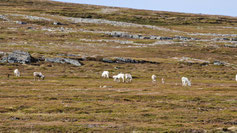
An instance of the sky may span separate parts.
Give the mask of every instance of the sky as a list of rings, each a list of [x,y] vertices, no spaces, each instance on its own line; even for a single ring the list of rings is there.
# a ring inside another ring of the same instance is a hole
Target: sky
[[[160,11],[185,12],[186,13],[195,13],[200,14],[198,13],[205,14],[220,15],[233,16],[237,17],[237,0],[53,0],[56,1],[86,4],[100,5],[118,7],[125,7],[139,9],[155,10]]]

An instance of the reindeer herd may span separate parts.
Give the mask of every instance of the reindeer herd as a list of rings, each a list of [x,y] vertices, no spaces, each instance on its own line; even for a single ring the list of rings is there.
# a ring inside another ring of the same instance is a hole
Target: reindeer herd
[[[111,77],[113,78],[115,82],[121,82],[122,79],[122,82],[126,82],[127,83],[132,82],[132,75],[128,73],[124,74],[125,73],[120,73]],[[191,86],[191,79],[190,81],[187,77],[183,77],[181,78],[182,86]],[[45,76],[40,72],[33,72],[34,79],[35,81],[37,77],[39,81],[41,79],[44,80]],[[106,78],[110,79],[109,78],[109,71],[103,71],[101,77]],[[13,72],[16,77],[20,77],[21,75],[19,70],[17,69],[16,68]],[[154,73],[151,77],[152,83],[156,83],[157,81],[157,77]],[[165,82],[164,78],[161,78],[161,83],[164,84],[165,84]],[[235,79],[237,82],[237,73]]]
[[[35,81],[37,77],[38,79],[39,81],[40,79],[44,80],[45,76],[40,72],[33,72],[34,79]],[[14,70],[14,74],[16,77],[20,77],[20,71],[17,69]]]
[[[114,80],[114,81],[121,82],[120,80],[121,78],[122,82],[132,82],[132,75],[127,73],[126,74],[120,73],[117,75],[112,76]],[[191,86],[191,79],[190,81],[187,77],[183,77],[181,78],[182,84],[182,86]],[[101,76],[104,78],[109,78],[109,71],[104,71]],[[153,74],[151,77],[152,83],[156,83],[157,81],[157,76]],[[165,82],[164,78],[161,78],[161,83],[164,84],[165,84]]]

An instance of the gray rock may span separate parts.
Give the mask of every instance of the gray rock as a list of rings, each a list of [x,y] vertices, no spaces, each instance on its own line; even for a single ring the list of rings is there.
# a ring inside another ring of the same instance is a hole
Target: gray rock
[[[7,56],[4,56],[1,60],[0,62],[3,63],[7,63],[5,62],[11,63],[15,63],[28,64],[37,60],[35,59],[27,52],[16,50],[18,51],[15,51],[11,53]]]
[[[223,41],[229,41],[231,39],[227,38],[222,38]]]
[[[30,30],[31,29],[35,29],[32,27],[28,27],[26,28]]]
[[[218,61],[214,61],[213,64],[216,65],[220,66],[220,65],[224,66],[226,64],[224,62]]]
[[[46,63],[47,62],[58,63],[64,64],[65,62],[63,59],[65,58],[45,58]]]
[[[82,64],[77,60],[64,58],[64,61],[67,63],[71,64],[75,66],[82,66]]]
[[[65,64],[66,63],[71,64],[75,66],[82,66],[82,65],[78,60],[65,58],[45,58],[46,63],[47,62],[58,63]]]
[[[108,32],[104,34],[107,34],[113,37],[119,37],[126,38],[141,39],[145,39],[160,40],[172,40],[176,39],[184,41],[185,40],[199,40],[196,38],[186,37],[182,36],[168,37],[162,37],[153,35],[149,36],[146,36],[134,34],[130,34],[125,32],[114,31],[112,32]]]
[[[194,38],[181,36],[175,36],[174,39],[185,40],[196,40]]]
[[[26,22],[18,21],[15,22],[18,24],[28,24]]]
[[[7,57],[2,57],[2,60],[1,58],[0,63],[7,63],[8,59]]]
[[[132,59],[128,59],[120,57],[116,57],[115,59],[117,63],[123,63],[121,62],[126,63],[132,63],[134,61]]]
[[[150,36],[150,39],[160,39],[160,37],[156,36]]]
[[[148,36],[146,36],[142,39],[152,39]]]
[[[237,38],[232,38],[231,41],[237,41]]]
[[[0,19],[4,20],[5,21],[9,21],[9,19],[4,15],[0,15]]]
[[[214,41],[220,41],[222,39],[218,38],[214,38],[210,40]]]
[[[64,25],[62,23],[58,22],[53,22],[54,25]]]
[[[102,62],[109,63],[116,63],[112,60],[107,58],[103,58],[102,61]]]
[[[225,43],[224,47],[235,48],[237,48],[237,44],[234,45],[226,44]]]
[[[135,39],[139,39],[140,38],[139,35],[133,35],[134,40]]]
[[[160,37],[160,40],[173,40],[173,38],[171,37]]]
[[[147,63],[156,64],[160,64],[157,62],[148,61],[142,60],[138,60],[126,58],[118,57],[116,57],[115,60],[116,63]]]
[[[0,56],[2,56],[6,54],[5,52],[0,51]]]

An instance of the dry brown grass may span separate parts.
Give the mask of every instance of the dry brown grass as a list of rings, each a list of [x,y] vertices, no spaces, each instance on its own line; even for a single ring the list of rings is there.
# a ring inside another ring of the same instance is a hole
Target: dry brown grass
[[[148,11],[116,8],[111,14],[104,14],[99,6],[94,6],[71,4],[63,4],[58,2],[22,0],[1,0],[0,14],[22,14],[45,17],[67,24],[59,27],[47,21],[30,20],[17,16],[8,16],[12,22],[0,20],[0,51],[9,52],[16,50],[28,51],[35,57],[60,57],[60,54],[75,54],[83,56],[123,57],[160,62],[160,64],[109,64],[96,61],[81,61],[84,65],[78,68],[67,64],[57,64],[41,62],[29,65],[13,64],[0,64],[0,132],[130,132],[134,131],[147,132],[186,132],[203,131],[216,132],[221,130],[217,129],[236,126],[236,100],[236,83],[234,79],[236,69],[225,66],[215,66],[211,64],[204,66],[180,62],[172,57],[189,57],[211,61],[218,60],[224,61],[237,65],[237,57],[236,48],[223,48],[223,45],[230,42],[196,41],[188,41],[181,43],[177,41],[169,45],[162,45],[148,46],[154,40],[145,40],[122,38],[115,38],[104,34],[83,32],[79,29],[94,31],[125,31],[133,34],[171,36],[179,35],[190,36],[180,32],[159,31],[146,28],[126,27],[119,27],[102,24],[88,24],[82,23],[78,24],[62,19],[59,15],[74,17],[88,17],[122,21],[160,26],[189,33],[203,33],[236,34],[236,30],[222,27],[236,26],[236,18],[227,17],[164,12]],[[99,77],[103,70],[111,71],[111,76],[120,72],[131,73],[134,77],[134,81],[128,84],[115,82],[111,79],[103,79]],[[33,81],[33,71],[42,71],[47,78],[43,81]],[[180,79],[183,75],[192,79],[193,87],[182,87]],[[143,48],[130,44],[121,44],[113,42],[99,42],[102,40],[131,41],[142,44]],[[48,28],[55,30],[60,27],[72,28],[75,32],[47,31],[41,29]],[[17,78],[13,76],[13,71],[16,67],[21,71],[23,77]],[[152,84],[150,77],[153,73],[158,75],[158,84]],[[215,38],[210,36],[191,36],[202,39],[210,39]],[[27,22],[26,26],[14,23],[18,20]],[[164,85],[159,82],[162,77],[167,81]],[[7,74],[11,74],[10,79],[7,79]],[[84,41],[80,39],[85,39],[93,41]],[[184,16],[187,20],[181,21]],[[77,59],[82,57],[72,57]]]

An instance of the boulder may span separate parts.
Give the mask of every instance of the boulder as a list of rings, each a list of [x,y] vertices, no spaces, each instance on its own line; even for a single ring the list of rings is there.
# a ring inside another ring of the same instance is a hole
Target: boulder
[[[150,39],[161,39],[157,36],[150,36]]]
[[[58,63],[65,64],[66,63],[71,64],[75,66],[81,66],[82,65],[78,60],[65,58],[45,58],[46,63],[47,62]]]
[[[18,21],[15,22],[18,24],[28,24],[26,22]]]
[[[193,38],[189,37],[179,36],[175,36],[174,39],[185,40],[193,40]]]
[[[237,38],[232,38],[231,41],[237,41]]]
[[[225,43],[224,47],[235,48],[237,48],[237,44],[234,45],[226,44]]]
[[[218,61],[214,61],[213,64],[216,65],[220,66],[220,65],[224,66],[226,64],[224,62]]]
[[[109,63],[116,63],[111,59],[107,58],[103,58],[102,61],[102,62]]]
[[[2,56],[6,54],[5,52],[0,51],[0,56]]]
[[[231,39],[227,38],[222,38],[223,41],[229,41]]]
[[[58,22],[53,22],[54,25],[64,25],[62,23]]]
[[[11,53],[7,55],[9,56],[4,56],[0,61],[2,63],[7,63],[5,62],[11,63],[15,63],[28,64],[37,60],[35,59],[27,52],[16,50],[18,51],[14,51]]]
[[[64,58],[64,61],[67,63],[71,64],[75,66],[82,66],[82,64],[77,60],[72,59]]]
[[[157,62],[148,61],[142,60],[138,60],[126,58],[118,57],[116,57],[115,60],[116,63],[147,63],[156,64],[160,64]]]
[[[115,59],[117,63],[122,63],[120,62],[127,63],[137,63],[135,60],[126,58],[118,57],[115,58]]]
[[[160,40],[173,40],[173,38],[171,37],[160,37]]]

